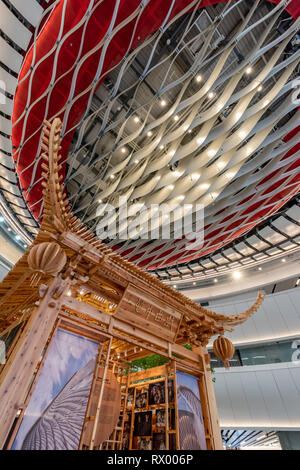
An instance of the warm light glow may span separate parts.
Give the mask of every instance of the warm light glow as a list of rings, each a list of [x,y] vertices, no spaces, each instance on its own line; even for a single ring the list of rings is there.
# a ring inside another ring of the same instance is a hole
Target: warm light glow
[[[139,122],[139,117],[137,116],[134,117],[134,122],[137,123]]]
[[[259,91],[257,92],[261,92],[263,88],[263,87],[264,86],[260,85],[257,90]]]
[[[199,137],[197,140],[197,144],[200,145],[204,142],[205,139],[203,137]]]
[[[185,196],[183,195],[179,195],[181,196],[178,196],[179,201],[180,200],[184,200]]]
[[[102,203],[102,199],[99,199],[98,202],[101,203]]]
[[[196,81],[199,82],[203,81],[202,80],[202,76],[201,75],[197,75],[196,77]]]
[[[115,177],[113,174],[109,177],[112,179],[116,178]]]
[[[159,149],[163,150],[164,149],[164,145],[160,145]]]
[[[219,280],[215,278],[214,281],[214,283],[217,283],[218,281]]]
[[[241,273],[238,271],[234,271],[233,274],[233,278],[236,279],[240,279],[241,277]]]
[[[170,156],[174,156],[175,154],[175,150],[173,150],[169,152]]]
[[[173,190],[174,189],[174,185],[170,185],[169,184],[168,189]]]
[[[247,66],[246,72],[248,75],[252,73],[253,71],[253,69],[250,65],[248,68]]]
[[[226,164],[224,163],[226,162],[220,161],[217,163],[218,168],[220,169],[224,168]]]
[[[174,116],[174,121],[178,121],[179,120],[179,116],[177,115]]]
[[[174,287],[176,290],[177,285],[173,285],[173,289]]]
[[[188,130],[189,135],[192,131],[191,128],[190,130]]]
[[[125,153],[126,152],[126,148],[124,146],[121,150],[122,153]]]
[[[238,134],[241,138],[244,138],[246,136],[246,132],[244,130],[240,130]]]
[[[71,296],[71,292],[70,289],[67,293],[68,296]]]
[[[137,160],[134,160],[134,163],[137,164],[139,163],[139,160],[135,159]]]
[[[215,151],[217,150],[211,149],[207,151],[208,156],[211,157],[215,156],[217,152]]]
[[[148,137],[151,137],[152,135],[152,131],[148,131],[147,134]]]
[[[286,263],[286,259],[284,257],[281,261],[284,263],[285,261]]]
[[[212,90],[211,92],[208,93],[208,98],[210,99],[214,98],[215,94]]]
[[[160,102],[160,104],[163,108],[166,104],[166,102],[163,98]]]
[[[206,190],[207,189],[208,189],[210,185],[207,183],[203,183],[201,186],[201,188]]]

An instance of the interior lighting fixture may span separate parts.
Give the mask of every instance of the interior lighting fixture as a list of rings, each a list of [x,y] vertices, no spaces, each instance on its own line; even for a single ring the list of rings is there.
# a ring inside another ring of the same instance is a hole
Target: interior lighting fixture
[[[211,149],[207,151],[208,156],[210,157],[214,157],[216,154],[217,153],[216,150],[212,149]]]
[[[179,116],[177,115],[174,116],[174,121],[178,121],[179,120]]]
[[[263,87],[264,86],[260,85],[257,90],[259,92],[261,92],[263,88]]]
[[[160,104],[162,107],[166,106],[166,102],[163,98],[160,102]]]
[[[115,177],[113,174],[109,177],[112,179],[116,178]]]
[[[221,161],[220,160],[217,164],[217,165],[220,170],[224,168],[225,166],[225,162]]]
[[[164,149],[164,145],[160,145],[159,149],[163,150]]]
[[[248,66],[246,70],[246,74],[248,74],[248,75],[252,73],[253,72],[253,68],[250,66]]]
[[[4,222],[4,217],[2,216],[0,216],[0,222]]]
[[[139,160],[135,159],[137,160],[134,160],[134,163],[137,164],[139,163]]]
[[[199,82],[203,81],[202,80],[202,76],[198,74],[196,77],[196,81]]]
[[[233,274],[233,278],[236,279],[236,280],[241,278],[241,273],[238,271],[234,271]]]
[[[208,93],[208,98],[210,99],[214,98],[215,94],[212,90],[211,92]]]
[[[139,122],[139,117],[137,116],[134,117],[134,122],[137,123]]]
[[[169,184],[168,189],[173,190],[174,189],[174,185],[170,185]]]
[[[147,134],[148,137],[151,137],[152,135],[152,131],[148,131]]]
[[[284,264],[286,261],[286,259],[284,258],[281,260]]]
[[[100,199],[97,201],[101,204],[102,203],[102,199]]]
[[[122,153],[125,153],[126,151],[125,147],[122,147],[121,150]]]
[[[214,281],[214,283],[217,283],[218,281],[219,280],[215,278]]]

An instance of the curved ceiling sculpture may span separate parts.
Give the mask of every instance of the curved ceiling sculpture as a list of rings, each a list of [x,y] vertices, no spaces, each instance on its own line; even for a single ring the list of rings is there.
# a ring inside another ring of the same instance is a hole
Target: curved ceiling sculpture
[[[12,134],[13,156],[26,207],[22,202],[18,208],[19,218],[32,234],[42,215],[41,194],[41,132],[43,120],[60,116],[64,123],[63,130],[62,153],[65,158],[61,171],[66,180],[73,211],[94,229],[101,224],[105,227],[113,223],[112,217],[99,214],[99,199],[104,205],[114,203],[119,195],[125,198],[129,205],[160,203],[179,209],[183,203],[191,205],[202,204],[205,209],[205,244],[186,251],[186,240],[162,241],[129,240],[121,245],[117,239],[109,244],[130,260],[151,270],[197,259],[226,245],[274,213],[299,190],[299,119],[295,89],[295,80],[300,60],[300,50],[290,46],[299,28],[300,5],[297,1],[273,1],[274,5],[258,0],[249,4],[244,0],[226,2],[191,0],[137,0],[108,2],[104,0],[59,0],[48,3],[40,20],[36,22],[34,37],[22,65],[14,101]],[[199,30],[199,8],[222,2],[206,26]],[[170,52],[162,46],[174,29],[179,31],[175,47]],[[240,19],[226,39],[222,33],[225,24],[238,15]],[[287,27],[279,29],[285,8],[295,18],[292,22],[285,19]],[[244,44],[254,35],[256,45],[248,50]],[[175,63],[184,62],[181,74],[174,74]],[[97,108],[93,100],[101,83],[98,94],[103,98]],[[2,139],[2,149],[9,158],[9,143]],[[144,91],[155,78],[157,83],[148,95]],[[135,79],[128,78],[138,63],[140,67]],[[125,103],[125,113],[119,112],[120,104]],[[246,51],[246,55],[238,57],[239,48]],[[192,52],[192,60],[186,64],[186,56]],[[129,219],[129,234],[134,228],[133,222]],[[104,80],[109,81],[103,96]],[[162,225],[162,217],[157,216],[157,224]]]

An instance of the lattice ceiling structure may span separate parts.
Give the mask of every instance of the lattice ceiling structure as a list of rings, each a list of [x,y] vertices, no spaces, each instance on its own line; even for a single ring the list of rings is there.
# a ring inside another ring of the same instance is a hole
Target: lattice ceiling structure
[[[176,209],[188,204],[193,212],[197,203],[205,207],[205,237],[203,245],[186,250],[186,239],[166,240],[105,240],[128,259],[168,280],[168,268],[189,270],[196,263],[206,269],[207,260],[238,243],[248,242],[243,258],[252,250],[253,262],[258,262],[266,247],[250,241],[253,230],[268,228],[267,245],[273,235],[269,221],[277,211],[291,210],[291,200],[299,190],[299,116],[297,99],[300,52],[298,36],[300,8],[299,1],[240,0],[228,2],[179,0],[130,0],[109,2],[105,0],[65,0],[42,2],[31,1],[31,11],[19,0],[5,0],[1,8],[11,21],[22,21],[24,37],[7,22],[2,24],[2,39],[18,57],[7,56],[11,63],[3,65],[1,78],[7,83],[5,108],[1,115],[2,131],[1,136],[1,207],[26,241],[33,237],[42,218],[41,133],[43,120],[59,116],[63,121],[62,153],[65,158],[60,171],[65,180],[73,212],[94,230],[101,224],[105,228],[112,226],[113,218],[99,212],[99,205],[116,204],[121,195],[130,207],[136,204],[165,204]],[[128,218],[129,234],[134,228],[133,219]],[[163,218],[157,214],[157,227],[163,224]],[[227,256],[228,268],[236,259]],[[279,228],[290,235],[290,227]],[[293,223],[296,227],[300,219],[297,215]]]

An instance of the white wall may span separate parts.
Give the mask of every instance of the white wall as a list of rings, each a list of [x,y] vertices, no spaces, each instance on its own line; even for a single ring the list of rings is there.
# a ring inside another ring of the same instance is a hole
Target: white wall
[[[221,428],[248,429],[296,430],[300,430],[300,361],[293,363],[270,364],[257,366],[248,366],[232,368],[228,371],[222,368],[215,370],[215,390]]]
[[[277,340],[281,338],[291,338],[300,337],[300,285],[299,287],[273,294],[267,295],[258,311],[253,315],[243,324],[235,328],[234,332],[225,334],[235,345],[268,341]],[[230,301],[226,300],[220,306],[220,301],[210,303],[209,308],[223,314],[235,314],[243,312],[251,306],[255,301],[256,295],[249,294],[248,299],[234,299]]]

